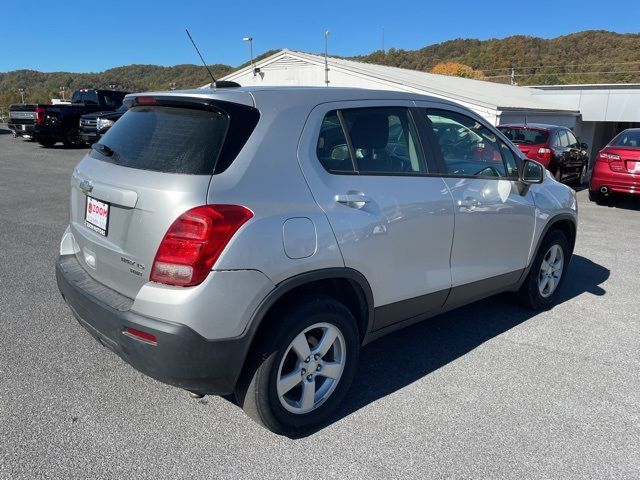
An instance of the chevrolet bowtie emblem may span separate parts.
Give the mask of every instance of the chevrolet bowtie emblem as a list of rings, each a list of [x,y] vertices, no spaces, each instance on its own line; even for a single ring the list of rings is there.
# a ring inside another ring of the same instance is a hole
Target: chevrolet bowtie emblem
[[[92,191],[93,189],[93,183],[88,180],[84,180],[79,184],[79,188],[86,194]]]

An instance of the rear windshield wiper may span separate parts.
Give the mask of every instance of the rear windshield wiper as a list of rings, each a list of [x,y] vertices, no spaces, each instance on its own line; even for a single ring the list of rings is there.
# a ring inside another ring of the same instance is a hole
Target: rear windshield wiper
[[[113,150],[109,147],[103,144],[99,143],[94,143],[91,147],[92,149],[97,151],[103,155],[109,157],[113,156],[115,152],[114,150]]]

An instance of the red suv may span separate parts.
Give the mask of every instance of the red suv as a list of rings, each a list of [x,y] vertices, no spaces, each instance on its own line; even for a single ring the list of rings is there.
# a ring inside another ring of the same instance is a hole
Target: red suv
[[[612,193],[640,194],[640,128],[625,130],[612,139],[597,155],[589,185],[589,198],[593,201],[600,201]]]
[[[584,184],[588,168],[588,156],[587,152],[588,146],[584,143],[580,143],[573,132],[567,127],[542,124],[529,124],[511,124],[501,125],[497,127],[506,136],[529,158],[543,164],[554,176],[556,180],[566,183],[573,182],[578,185]]]

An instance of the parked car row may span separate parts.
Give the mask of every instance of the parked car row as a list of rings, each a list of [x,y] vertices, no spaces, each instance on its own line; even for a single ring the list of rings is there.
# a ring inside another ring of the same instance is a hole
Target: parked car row
[[[76,147],[92,143],[98,139],[122,114],[122,102],[127,92],[107,90],[81,89],[73,93],[71,103],[39,104],[14,104],[9,107],[9,119],[8,126],[15,136],[31,138],[43,146],[50,147],[59,142],[68,147]]]
[[[589,161],[587,144],[580,142],[573,132],[566,127],[540,124],[505,124],[498,127],[527,157],[543,164],[554,176],[559,181],[579,186],[586,184]],[[613,194],[640,194],[640,128],[624,130],[614,138],[597,154],[589,182],[589,199],[595,202],[601,203]]]

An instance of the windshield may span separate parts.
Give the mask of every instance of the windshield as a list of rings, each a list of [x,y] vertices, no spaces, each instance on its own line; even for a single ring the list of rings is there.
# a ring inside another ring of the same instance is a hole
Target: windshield
[[[631,130],[626,130],[621,133],[613,139],[610,143],[611,146],[625,147],[630,148],[640,148],[640,129],[635,129]]]
[[[547,143],[549,135],[547,131],[528,128],[520,127],[498,127],[501,132],[514,143],[535,145]]]

